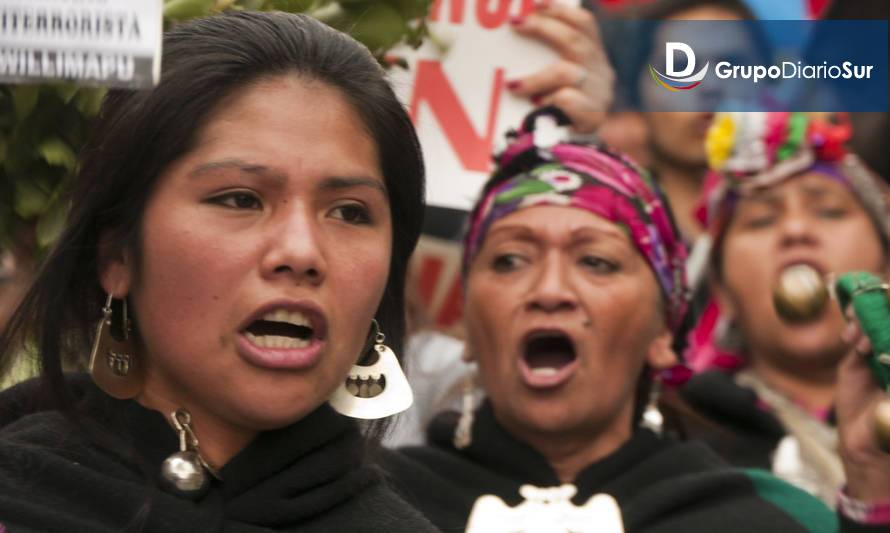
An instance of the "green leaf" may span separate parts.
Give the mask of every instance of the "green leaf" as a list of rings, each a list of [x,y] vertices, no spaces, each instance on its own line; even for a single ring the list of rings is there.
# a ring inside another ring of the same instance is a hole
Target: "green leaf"
[[[38,220],[35,230],[38,246],[41,248],[46,248],[57,240],[61,234],[64,228],[67,216],[67,207],[61,199],[62,197],[61,192],[64,186],[60,185],[54,193],[50,201],[45,210]]]
[[[236,6],[237,9],[244,10],[258,10],[262,9],[265,0],[239,0]]]
[[[71,84],[61,84],[54,87],[55,90],[64,103],[69,103],[76,94],[79,88],[75,85]]]
[[[407,20],[425,18],[433,1],[431,0],[386,0],[386,2],[394,7]]]
[[[22,120],[29,115],[36,105],[38,100],[40,87],[32,85],[17,85],[11,88],[11,92],[15,114],[18,120]]]
[[[23,219],[29,219],[42,213],[45,209],[49,200],[49,195],[45,190],[41,188],[31,179],[25,178],[15,182],[15,202],[13,208],[16,214]]]
[[[276,10],[293,13],[301,13],[309,10],[315,2],[315,0],[270,0],[265,7],[270,10]]]
[[[185,20],[205,16],[209,14],[215,0],[165,0],[164,4],[163,13],[164,17],[176,20]]]
[[[401,40],[408,30],[406,22],[402,15],[391,6],[382,2],[371,5],[354,5],[344,6],[352,17],[354,22],[351,27],[344,29],[353,37],[364,44],[374,53],[379,53],[388,49]]]
[[[73,170],[76,164],[76,155],[72,149],[63,141],[57,137],[53,137],[41,143],[38,148],[38,153],[42,156],[45,161],[51,165],[64,167],[68,171]]]
[[[106,89],[81,89],[76,93],[74,100],[75,106],[88,118],[95,117],[98,113],[103,99],[107,91]]]

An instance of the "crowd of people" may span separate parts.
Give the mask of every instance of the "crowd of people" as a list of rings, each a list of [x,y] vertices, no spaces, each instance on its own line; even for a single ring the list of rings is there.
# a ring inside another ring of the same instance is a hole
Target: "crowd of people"
[[[307,16],[264,12],[218,15],[178,25],[164,35],[162,79],[152,91],[110,90],[68,188],[71,208],[61,237],[22,288],[0,338],[0,383],[18,381],[0,392],[0,532],[91,531],[406,531],[677,531],[876,532],[890,529],[890,454],[875,432],[889,395],[873,367],[882,364],[853,309],[813,299],[805,315],[789,317],[777,302],[777,285],[802,267],[824,288],[851,270],[890,279],[890,195],[881,169],[856,133],[860,119],[841,113],[763,112],[611,113],[621,92],[595,16],[583,8],[542,2],[515,30],[558,50],[558,63],[507,86],[539,106],[509,133],[469,217],[462,244],[464,355],[451,363],[466,380],[456,409],[444,402],[423,402],[428,427],[407,446],[387,437],[388,422],[411,405],[413,394],[433,397],[401,369],[438,353],[406,353],[406,280],[424,212],[424,164],[415,130],[376,59],[359,43]],[[664,0],[645,16],[665,20],[754,19],[745,3],[726,0]],[[890,314],[886,283],[853,294],[880,292]],[[38,377],[21,380],[21,365],[37,367]],[[10,277],[16,265],[5,255],[0,275]]]

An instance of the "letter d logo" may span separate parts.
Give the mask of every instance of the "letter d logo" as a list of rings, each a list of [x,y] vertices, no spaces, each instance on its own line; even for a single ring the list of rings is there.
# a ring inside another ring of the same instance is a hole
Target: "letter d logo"
[[[696,60],[694,52],[689,45],[681,42],[668,42],[665,44],[666,62],[666,75],[672,77],[682,78],[690,75],[694,70]],[[686,68],[681,71],[675,71],[674,66],[675,52],[681,52],[686,55],[687,61]]]
[[[650,64],[649,67],[651,76],[658,84],[671,91],[686,90],[691,89],[699,85],[706,74],[709,62],[697,73],[691,75],[694,71],[696,61],[694,52],[688,44],[680,42],[667,42],[665,45],[665,53],[666,75],[661,73]],[[679,72],[675,70],[674,65],[675,54],[678,52],[685,54],[687,61],[686,68]]]

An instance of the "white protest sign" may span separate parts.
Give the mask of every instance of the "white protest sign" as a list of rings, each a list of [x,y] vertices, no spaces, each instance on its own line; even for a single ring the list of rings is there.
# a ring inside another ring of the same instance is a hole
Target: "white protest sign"
[[[88,85],[139,88],[154,86],[159,81],[163,24],[162,13],[162,0],[0,0],[0,83],[42,83],[62,81]]]
[[[466,210],[470,208],[492,167],[491,155],[508,129],[518,127],[522,119],[533,107],[528,99],[514,97],[506,88],[507,81],[530,74],[556,61],[556,53],[540,42],[520,36],[511,27],[510,18],[532,12],[534,0],[434,0],[429,17],[432,35],[419,50],[398,50],[393,54],[408,60],[409,71],[393,69],[392,78],[395,90],[408,108],[417,129],[427,165],[427,202],[432,205]]]

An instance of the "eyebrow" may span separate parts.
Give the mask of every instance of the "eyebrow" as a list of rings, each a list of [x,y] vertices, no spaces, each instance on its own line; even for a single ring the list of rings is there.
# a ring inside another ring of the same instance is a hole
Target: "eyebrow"
[[[617,229],[613,230],[612,228],[594,228],[583,226],[573,230],[570,235],[573,242],[581,241],[598,240],[604,237],[614,240],[626,241],[626,234]]]
[[[782,203],[782,197],[774,191],[768,191],[761,191],[741,196],[740,203],[750,202],[770,205],[771,206],[775,206]]]
[[[280,182],[286,181],[286,175],[267,166],[249,163],[238,159],[230,159],[206,163],[200,165],[190,173],[190,177],[198,177],[203,174],[219,169],[226,170],[235,170],[249,174],[270,178]],[[340,190],[358,187],[367,187],[377,190],[388,198],[388,190],[380,180],[368,177],[352,176],[334,176],[323,179],[318,188],[322,190]]]
[[[594,240],[601,240],[604,238],[611,240],[618,240],[624,242],[626,236],[618,229],[593,228],[588,226],[581,226],[570,231],[569,241],[573,244]],[[509,225],[500,227],[490,231],[488,238],[504,233],[504,239],[514,239],[524,241],[536,241],[540,238],[540,234],[533,229],[525,226],[517,225]]]
[[[811,184],[802,184],[801,189],[805,196],[818,199],[819,198],[828,197],[833,195],[834,191],[829,190],[827,187],[821,185]]]
[[[227,159],[229,160],[216,161],[202,164],[195,168],[190,174],[191,177],[198,177],[211,171],[220,169],[225,170],[231,169],[246,173],[275,179],[277,181],[283,181],[287,178],[282,174],[271,169],[263,165],[248,163],[238,159]]]
[[[376,190],[388,197],[388,192],[384,184],[379,180],[367,177],[349,177],[336,176],[325,178],[319,186],[320,190],[339,190],[360,187],[368,187]]]

